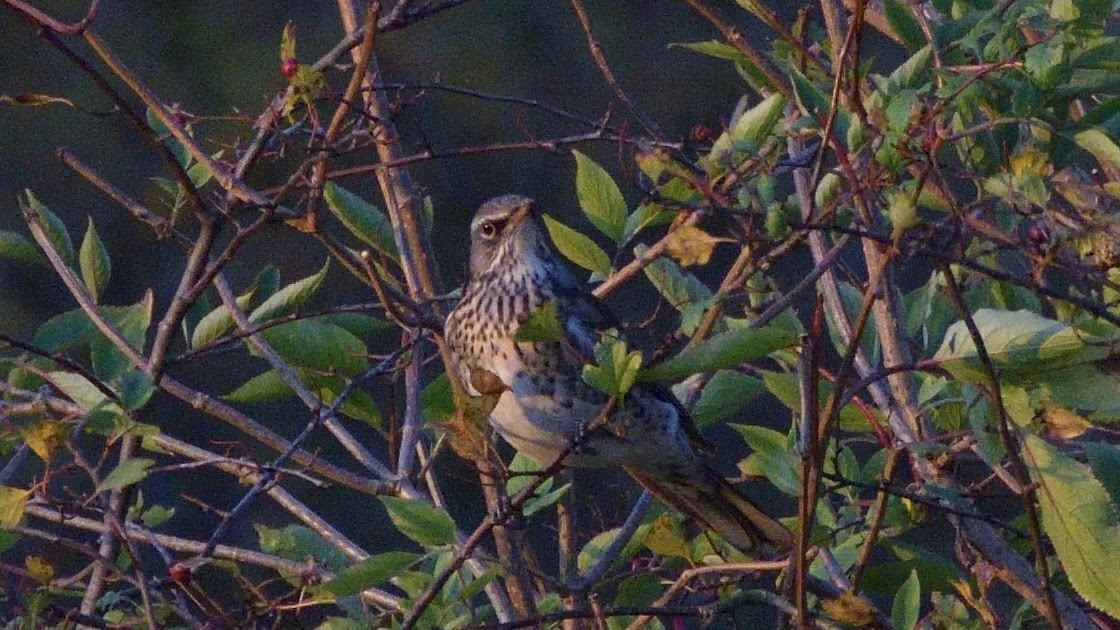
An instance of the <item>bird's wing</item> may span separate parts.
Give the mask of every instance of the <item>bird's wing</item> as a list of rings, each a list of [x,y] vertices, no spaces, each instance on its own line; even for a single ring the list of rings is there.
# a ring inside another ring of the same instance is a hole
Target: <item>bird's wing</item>
[[[583,363],[589,363],[594,355],[594,346],[602,335],[613,329],[620,329],[620,324],[616,317],[604,303],[593,295],[577,286],[562,286],[556,291],[560,304],[564,305],[563,311],[558,313],[569,345],[580,354]],[[677,411],[681,426],[694,448],[706,453],[712,452],[713,447],[699,432],[690,414],[668,387],[656,382],[644,382],[633,386],[642,392],[672,405]]]

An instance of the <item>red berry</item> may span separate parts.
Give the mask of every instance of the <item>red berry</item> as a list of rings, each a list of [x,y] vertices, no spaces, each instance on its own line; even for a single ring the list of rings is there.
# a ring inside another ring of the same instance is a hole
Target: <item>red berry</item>
[[[191,569],[186,564],[179,562],[175,562],[169,566],[168,571],[169,577],[173,582],[181,584],[186,582],[190,579],[191,573]]]
[[[1040,223],[1037,223],[1029,227],[1027,235],[1029,240],[1034,243],[1039,245],[1044,244],[1049,240],[1049,236],[1048,231],[1044,225]]]
[[[284,77],[291,78],[295,75],[299,67],[299,60],[293,57],[285,58],[281,65],[281,72]]]

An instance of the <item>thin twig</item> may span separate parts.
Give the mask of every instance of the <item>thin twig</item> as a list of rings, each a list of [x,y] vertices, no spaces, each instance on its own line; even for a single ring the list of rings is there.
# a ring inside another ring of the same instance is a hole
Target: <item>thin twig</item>
[[[609,567],[618,557],[633,537],[637,529],[640,525],[653,501],[653,496],[648,490],[644,490],[632,508],[627,518],[614,538],[592,566],[583,574],[563,586],[564,589],[579,592],[585,591],[602,579]]]
[[[650,135],[659,140],[663,139],[663,134],[655,122],[643,110],[638,107],[621,86],[606,59],[601,45],[595,36],[591,28],[590,19],[584,6],[582,0],[570,0],[587,39],[588,48],[597,67],[614,94],[638,120]]]

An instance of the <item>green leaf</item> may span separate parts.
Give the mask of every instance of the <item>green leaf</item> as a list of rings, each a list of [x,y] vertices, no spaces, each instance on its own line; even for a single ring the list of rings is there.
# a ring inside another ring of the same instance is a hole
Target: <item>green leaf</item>
[[[156,461],[146,458],[132,458],[122,462],[98,484],[95,493],[120,489],[139,482],[147,476],[149,469]]]
[[[184,315],[180,324],[184,340],[189,344],[198,325],[202,320],[212,309],[209,298],[206,294],[202,294],[194,302]]]
[[[1093,606],[1113,617],[1120,618],[1120,590],[1116,589],[1116,567],[1120,566],[1120,519],[1107,491],[1086,467],[1035,435],[1028,433],[1023,437],[1032,480],[1039,485],[1037,495],[1042,517],[1042,524],[1074,589]]]
[[[28,188],[26,192],[26,200],[19,198],[19,205],[26,216],[34,217],[42,228],[47,238],[66,264],[73,267],[76,261],[76,254],[73,242],[63,222],[34,196]]]
[[[332,181],[328,181],[323,188],[323,197],[331,211],[347,229],[359,239],[379,252],[390,258],[396,259],[398,255],[391,223],[385,215],[376,207],[355,194],[338,185]]]
[[[118,380],[118,390],[122,405],[129,411],[136,411],[143,407],[154,393],[154,388],[148,376],[137,368],[125,372]]]
[[[359,313],[334,313],[313,318],[312,321],[336,325],[359,337],[378,334],[390,330],[395,330],[396,326],[379,318]]]
[[[451,418],[455,411],[455,406],[450,382],[447,374],[443,373],[431,381],[421,392],[421,405],[425,421],[430,422],[446,421]]]
[[[386,508],[392,522],[401,533],[421,545],[435,546],[454,543],[456,528],[455,523],[445,510],[424,501],[396,497],[380,496],[378,498]]]
[[[916,571],[912,571],[909,577],[902,585],[896,594],[893,603],[891,616],[896,628],[909,630],[915,628],[920,614],[921,590],[919,579]]]
[[[1086,442],[1082,445],[1087,458],[1088,462],[1094,474],[1110,495],[1113,505],[1120,509],[1120,449],[1114,445],[1092,442]]]
[[[238,403],[268,403],[292,397],[294,393],[279,373],[273,369],[247,380],[233,391],[223,396],[225,400]],[[367,392],[359,390],[351,393],[338,410],[348,416],[365,422],[376,427],[380,426],[382,419],[379,407]],[[321,374],[305,369],[295,369],[302,382],[308,387],[327,405],[333,404],[337,396],[347,385],[343,378]]]
[[[253,323],[260,323],[288,315],[294,312],[316,292],[326,275],[329,268],[329,259],[319,271],[313,275],[288,285],[278,291],[259,306],[249,315],[249,321]]]
[[[368,630],[370,626],[365,621],[361,621],[344,617],[331,617],[326,619],[318,626],[313,630]]]
[[[737,62],[744,61],[748,59],[744,54],[732,46],[723,42],[716,40],[710,40],[703,42],[681,43],[672,43],[669,47],[678,47],[683,48],[715,58],[723,59]]]
[[[149,108],[146,112],[147,123],[155,133],[161,137],[164,144],[174,155],[179,164],[185,168],[189,168],[191,164],[192,159],[183,145],[173,136],[168,128],[159,118],[153,110]]]
[[[913,14],[914,10],[899,0],[884,0],[884,11],[889,24],[894,33],[899,37],[905,47],[912,53],[917,51],[926,45],[925,37],[920,25]]]
[[[590,271],[598,273],[606,278],[610,273],[611,264],[610,259],[604,251],[588,237],[581,233],[546,215],[544,220],[552,241],[556,246],[560,253],[577,265]]]
[[[47,381],[86,411],[90,411],[107,402],[108,397],[92,383],[84,377],[75,373],[59,371],[46,374]]]
[[[641,370],[638,376],[638,381],[675,381],[694,374],[736,367],[750,360],[763,357],[776,350],[792,347],[797,341],[797,332],[786,326],[772,324],[761,328],[743,328],[714,336],[669,359]]]
[[[724,420],[737,412],[766,389],[761,380],[732,370],[718,370],[705,386],[692,410],[692,417],[697,427],[702,428],[718,421]]]
[[[197,162],[186,169],[186,174],[195,188],[200,189],[213,179],[214,174],[211,169],[209,164],[205,162]],[[223,152],[219,151],[211,157],[216,161],[220,158]]]
[[[594,350],[596,365],[584,365],[583,372],[584,381],[608,395],[622,398],[632,387],[637,377],[642,360],[641,351],[630,351],[623,340],[610,335],[604,335],[596,345]]]
[[[618,186],[610,175],[599,165],[579,151],[573,150],[577,165],[576,183],[578,200],[583,211],[597,228],[616,242],[621,242],[624,236],[628,210],[626,203]]]
[[[1075,134],[1074,139],[1076,144],[1090,153],[1103,165],[1109,165],[1115,167],[1120,167],[1120,146],[1111,140],[1105,132],[1097,128],[1093,128]]]
[[[713,162],[720,162],[736,152],[752,154],[757,153],[762,146],[763,141],[768,137],[776,125],[781,121],[786,103],[785,97],[779,93],[774,93],[741,114],[728,131],[722,134],[714,143],[707,157]]]
[[[319,534],[304,526],[291,524],[281,528],[272,528],[259,524],[253,524],[258,536],[258,544],[263,551],[297,562],[307,562],[309,558],[336,573],[350,566],[353,562],[344,553],[327,541]]]
[[[508,466],[511,473],[520,473],[510,477],[506,485],[506,492],[511,496],[515,496],[523,489],[535,481],[532,474],[541,470],[540,465],[522,453],[518,452]],[[553,490],[554,478],[548,478],[536,488],[534,495],[524,502],[522,509],[522,514],[527,517],[553,504],[568,491],[570,484],[565,484]]]
[[[276,370],[269,371],[253,377],[222,397],[226,401],[238,403],[262,403],[273,402],[293,396],[293,392]]]
[[[802,73],[794,68],[789,70],[798,103],[802,112],[823,125],[828,116],[831,104],[831,100],[828,94],[817,87]],[[840,138],[847,138],[850,126],[850,116],[841,108],[837,113],[834,124],[833,133]]]
[[[262,330],[259,335],[283,358],[292,365],[327,372],[336,372],[347,375],[355,375],[364,371],[368,364],[365,357],[369,351],[362,340],[341,327],[316,320],[297,320]]]
[[[618,593],[615,599],[615,606],[621,607],[632,606],[650,606],[664,591],[664,585],[660,576],[652,572],[630,575],[618,583]],[[613,619],[610,621],[623,621],[630,622],[635,618],[626,616]],[[607,628],[618,628],[625,627],[625,623],[614,625],[608,623]]]
[[[27,501],[31,495],[31,490],[27,490],[4,486],[0,486],[0,527],[7,528],[16,527],[22,519]]]
[[[20,234],[5,230],[0,230],[0,257],[22,262],[41,264],[47,264],[47,260],[34,245]]]
[[[191,347],[195,349],[206,346],[218,339],[234,326],[234,322],[231,312],[224,304],[221,304],[201,318],[195,327],[191,339]],[[274,268],[268,267],[259,273],[252,286],[234,300],[242,310],[246,310],[265,285],[270,283],[270,279],[276,277]],[[274,294],[275,288],[269,294]]]
[[[789,437],[772,429],[754,425],[732,424],[728,424],[740,433],[753,451],[745,462],[748,473],[763,475],[780,490],[786,494],[797,495],[801,493],[799,469]],[[741,469],[745,465],[740,463]]]
[[[661,226],[670,224],[676,216],[674,212],[667,210],[660,203],[646,202],[639,205],[637,209],[628,216],[624,232],[623,242],[627,242],[631,239],[640,231],[646,228]]]
[[[175,509],[166,507],[161,505],[154,505],[146,511],[139,517],[141,521],[147,528],[155,528],[169,520],[175,514]]]
[[[142,354],[146,343],[146,332],[150,326],[154,297],[149,289],[139,303],[122,309],[112,316],[105,314],[117,327],[130,346]],[[115,381],[120,378],[133,367],[132,363],[116,345],[105,336],[98,334],[90,341],[90,350],[94,371],[97,377],[105,381]],[[109,311],[109,308],[102,308],[103,312]]]
[[[577,556],[577,566],[580,571],[584,572],[591,568],[619,535],[621,528],[615,528],[598,534],[585,544]],[[642,549],[645,537],[650,527],[649,523],[639,526],[631,540],[625,545],[616,562],[623,562],[629,559],[635,554]]]
[[[557,314],[557,305],[554,300],[550,300],[530,314],[529,318],[519,326],[514,336],[515,340],[521,342],[554,342],[561,341],[565,336]]]
[[[659,292],[674,308],[683,313],[693,304],[712,297],[711,291],[693,275],[683,270],[673,261],[667,258],[661,257],[654,260],[644,268],[645,275]],[[645,245],[639,245],[634,248],[635,257],[640,257],[649,249]]]
[[[1083,333],[1061,322],[1045,318],[1027,310],[1003,311],[992,309],[979,309],[973,316],[973,320],[984,342],[984,346],[995,368],[1003,375],[1037,378],[1043,373],[1078,364],[1096,361],[1107,356],[1107,349],[1099,344],[1086,344]],[[969,382],[986,382],[988,377],[965,322],[959,320],[947,329],[941,346],[933,358],[943,367],[959,379]]]
[[[400,551],[391,551],[370,557],[340,572],[337,577],[323,584],[322,589],[336,596],[345,596],[356,595],[368,588],[381,585],[404,570],[414,565],[422,556],[417,554]]]

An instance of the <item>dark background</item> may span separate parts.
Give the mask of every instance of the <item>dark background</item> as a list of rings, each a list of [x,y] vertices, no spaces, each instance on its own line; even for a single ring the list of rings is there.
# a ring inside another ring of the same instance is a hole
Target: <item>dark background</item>
[[[312,62],[332,47],[342,33],[334,2],[213,1],[209,2],[106,2],[96,30],[159,96],[200,117],[239,114],[253,118],[285,83],[279,72],[279,32],[290,19],[297,28],[299,57]],[[78,243],[91,215],[115,260],[108,302],[135,302],[142,287],[155,286],[158,298],[169,296],[180,269],[123,211],[54,158],[55,148],[65,146],[133,196],[154,205],[156,190],[147,178],[162,175],[155,153],[119,115],[91,116],[60,105],[34,108],[0,104],[0,228],[24,231],[15,199],[27,187],[64,219]],[[441,82],[485,92],[532,98],[596,120],[612,107],[612,96],[589,55],[583,33],[569,3],[560,1],[476,0],[407,28],[381,36],[378,52],[385,80],[393,82]],[[746,87],[730,65],[668,44],[711,39],[717,34],[678,2],[637,0],[625,2],[588,2],[592,24],[618,79],[672,139],[682,139],[695,123],[718,129]],[[464,274],[466,219],[479,203],[500,193],[519,192],[538,198],[546,209],[583,228],[575,212],[574,163],[569,154],[534,150],[432,160],[411,167],[416,181],[432,197],[438,218],[434,239],[446,287],[454,286]],[[406,149],[441,149],[528,138],[525,128],[537,138],[588,131],[525,108],[432,92],[404,113],[399,124]],[[11,12],[0,11],[0,93],[61,95],[94,112],[108,112],[110,104],[85,77]],[[0,312],[5,332],[27,335],[45,315],[74,306],[48,272],[0,262]],[[267,257],[293,280],[322,264],[322,257],[308,241],[276,229],[268,238]],[[579,147],[617,174],[619,165],[616,146],[602,142]],[[250,134],[244,124],[209,123],[200,130],[229,142]],[[36,4],[74,21],[84,14],[85,2],[45,2]],[[277,182],[284,170],[256,169],[248,180],[256,186]],[[375,199],[371,176],[343,181],[347,187]],[[334,89],[344,88],[346,76],[336,72],[329,78]],[[637,203],[635,190],[622,185],[629,202]],[[72,45],[89,58],[93,54],[78,40]],[[744,18],[745,12],[728,5],[728,15]],[[284,239],[280,250],[271,241],[273,235]],[[615,103],[620,124],[626,113]]]

